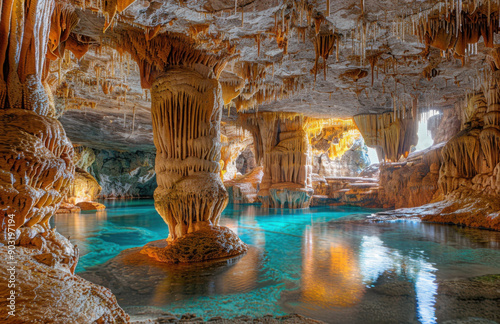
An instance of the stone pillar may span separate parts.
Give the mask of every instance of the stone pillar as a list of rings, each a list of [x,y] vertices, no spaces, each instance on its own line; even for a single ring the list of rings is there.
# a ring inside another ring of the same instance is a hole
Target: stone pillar
[[[242,116],[244,126],[253,134],[257,158],[264,167],[264,174],[258,195],[261,201],[265,207],[280,208],[308,208],[313,193],[311,177],[312,165],[310,154],[310,146],[307,133],[304,128],[304,116],[293,113],[275,113],[265,112],[254,115],[250,114]]]
[[[491,172],[500,161],[500,70],[496,70],[489,75],[483,83],[483,92],[486,98],[487,104],[487,110],[483,117],[484,122],[484,126],[479,136],[480,137],[481,147],[487,162],[487,167]]]
[[[220,86],[217,79],[205,77],[198,72],[188,68],[175,68],[167,71],[154,82],[151,89],[152,99],[152,113],[154,140],[157,151],[155,164],[158,186],[155,192],[155,207],[168,225],[170,241],[207,226],[218,225],[220,216],[228,201],[228,196],[220,177],[220,125],[223,101]]]

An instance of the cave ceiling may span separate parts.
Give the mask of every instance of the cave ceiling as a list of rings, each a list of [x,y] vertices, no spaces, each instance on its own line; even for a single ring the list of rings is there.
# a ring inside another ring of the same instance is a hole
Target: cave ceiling
[[[149,150],[154,149],[150,113],[150,92],[142,89],[138,66],[126,52],[118,50],[116,45],[124,33],[133,32],[146,35],[151,39],[164,33],[184,36],[195,41],[198,48],[217,54],[223,53],[228,61],[224,71],[240,75],[244,80],[243,93],[224,109],[223,124],[229,135],[238,133],[237,127],[233,127],[237,112],[271,111],[296,112],[315,118],[348,118],[360,113],[378,113],[400,107],[417,106],[420,111],[451,107],[463,99],[465,94],[478,89],[482,71],[488,66],[486,57],[490,50],[481,39],[476,45],[468,46],[463,58],[430,46],[425,56],[426,44],[416,35],[419,22],[442,8],[445,2],[404,0],[360,1],[328,1],[331,12],[327,12],[327,1],[256,1],[247,0],[227,1],[154,1],[142,0],[117,2],[117,7],[125,10],[110,15],[99,9],[98,1],[71,1],[79,20],[72,33],[89,44],[89,51],[79,60],[68,54],[61,60],[53,61],[51,67],[56,104],[65,113],[60,119],[74,143],[106,149]],[[323,36],[326,42],[315,50],[315,42]],[[316,60],[316,52],[328,55],[325,66],[323,56]],[[498,12],[498,5],[492,4],[489,10]],[[227,73],[221,76],[221,81],[231,75]],[[326,51],[321,46],[330,47]],[[498,13],[495,22],[498,26]]]

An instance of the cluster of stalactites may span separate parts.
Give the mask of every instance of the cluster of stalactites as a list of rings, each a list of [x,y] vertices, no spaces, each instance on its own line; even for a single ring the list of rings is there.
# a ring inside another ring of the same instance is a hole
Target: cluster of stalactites
[[[173,240],[200,228],[201,224],[208,225],[217,225],[222,211],[226,206],[228,198],[220,177],[221,145],[220,123],[223,103],[219,82],[214,78],[207,78],[191,68],[171,68],[166,74],[158,78],[152,85],[152,113],[154,141],[157,151],[155,166],[157,177],[158,187],[155,192],[155,206],[169,227],[169,239]]]
[[[332,31],[328,33],[319,34],[315,36],[314,44],[315,56],[315,64],[313,69],[315,80],[319,69],[319,57],[323,58],[323,64],[324,78],[326,81],[327,64],[326,62],[329,56],[333,54],[334,49],[336,48],[336,52],[337,60],[338,62],[339,48],[340,38],[338,34],[334,34]]]
[[[377,149],[379,160],[383,160],[396,162],[402,157],[407,157],[410,151],[412,145],[416,145],[418,140],[417,134],[418,126],[417,119],[410,115],[405,118],[399,118],[394,112],[387,112],[380,114],[363,114],[354,116],[354,120],[358,128],[362,135],[367,146]]]
[[[403,33],[407,28],[414,34],[418,36],[420,41],[427,46],[423,53],[426,57],[428,55],[430,46],[437,48],[444,52],[449,51],[456,58],[461,60],[464,66],[466,57],[477,53],[477,44],[482,36],[485,47],[494,47],[494,36],[499,30],[499,5],[491,0],[484,3],[480,1],[459,1],[456,5],[454,1],[442,1],[436,7],[423,14],[415,15],[405,20],[400,21],[402,25],[401,29]]]
[[[48,115],[50,111],[48,96],[42,83],[44,74],[45,63],[50,25],[50,20],[54,7],[54,2],[50,0],[19,1],[8,0],[2,2],[2,10],[0,20],[0,108],[20,108],[34,111],[42,115]]]
[[[217,54],[198,48],[197,42],[190,38],[177,34],[172,34],[167,32],[159,34],[152,39],[147,40],[143,33],[139,31],[128,30],[120,35],[120,38],[110,41],[119,52],[125,51],[130,53],[132,57],[139,65],[141,81],[141,86],[146,89],[149,89],[155,80],[162,74],[170,68],[175,67],[184,67],[196,70],[206,77],[219,77],[227,62],[230,53],[224,50]]]

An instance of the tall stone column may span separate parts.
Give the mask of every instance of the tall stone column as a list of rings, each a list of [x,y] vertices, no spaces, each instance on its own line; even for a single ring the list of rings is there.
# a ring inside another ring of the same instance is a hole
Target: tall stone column
[[[115,41],[114,45],[123,50],[128,51],[137,62],[140,69],[142,88],[151,88],[152,118],[154,141],[157,151],[155,166],[157,177],[158,187],[155,192],[155,207],[168,226],[169,235],[166,241],[151,243],[145,247],[142,252],[162,262],[191,262],[236,256],[247,250],[247,246],[229,229],[219,225],[220,216],[228,201],[228,195],[220,177],[220,163],[221,155],[220,126],[223,103],[221,87],[218,79],[225,66],[228,53],[221,49],[217,55],[209,51],[201,49],[195,40],[176,34],[163,33],[147,41],[142,31],[128,31]]]
[[[265,112],[256,114],[245,114],[242,118],[243,126],[253,134],[256,151],[256,156],[259,163],[263,163],[264,169],[264,174],[258,195],[261,201],[265,207],[280,208],[308,208],[313,192],[311,180],[312,166],[310,154],[310,146],[307,133],[304,128],[304,116],[293,113],[278,113]]]
[[[152,113],[154,140],[157,151],[155,167],[157,176],[158,187],[155,192],[155,206],[169,227],[169,237],[170,241],[208,226],[218,225],[221,213],[227,205],[228,196],[220,177],[220,124],[223,103],[221,89],[217,79],[202,76],[198,71],[183,67],[171,69],[155,80],[151,88],[152,100]]]

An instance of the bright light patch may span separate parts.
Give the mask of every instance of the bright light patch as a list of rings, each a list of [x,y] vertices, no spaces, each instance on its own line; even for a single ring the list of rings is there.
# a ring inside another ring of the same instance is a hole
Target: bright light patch
[[[431,110],[425,113],[424,113],[418,125],[418,142],[416,146],[416,150],[418,151],[423,150],[433,145],[433,139],[432,139],[430,131],[427,130],[427,127],[429,118],[438,114],[440,112],[435,110]]]

